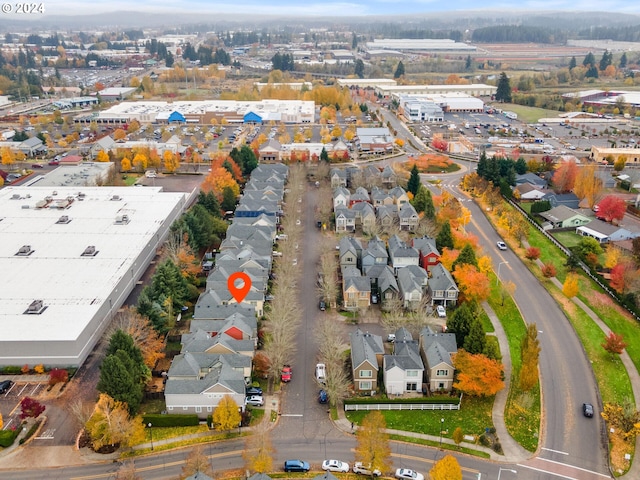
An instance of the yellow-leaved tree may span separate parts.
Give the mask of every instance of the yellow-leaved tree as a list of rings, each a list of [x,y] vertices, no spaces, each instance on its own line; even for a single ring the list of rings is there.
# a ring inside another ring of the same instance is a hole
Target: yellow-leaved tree
[[[270,436],[270,431],[267,423],[263,422],[258,425],[254,434],[247,437],[243,454],[246,471],[261,473],[271,472],[273,469],[273,458],[275,451],[272,444]]]
[[[174,173],[179,167],[180,163],[177,155],[170,151],[166,149],[163,154],[163,162],[165,171],[169,173]]]
[[[604,267],[610,269],[614,268],[620,261],[621,256],[621,252],[619,248],[611,244],[609,244],[606,249]]]
[[[385,432],[386,428],[386,422],[381,412],[377,411],[372,411],[365,416],[356,434],[356,438],[357,442],[355,455],[356,461],[359,461],[371,471],[378,470],[383,473],[387,472],[391,470],[391,453],[388,434]]]
[[[212,416],[214,428],[220,431],[228,431],[238,427],[241,421],[241,415],[238,406],[231,397],[232,396],[225,395],[220,401]]]
[[[110,160],[109,156],[107,152],[103,150],[100,150],[96,156],[95,161],[98,162],[109,162]]]
[[[430,470],[429,475],[430,480],[462,480],[462,470],[456,458],[451,455],[447,455],[435,463],[432,469]]]
[[[573,274],[568,274],[563,285],[562,291],[569,299],[577,295],[579,291],[579,280],[577,275]]]
[[[141,172],[147,168],[148,163],[148,159],[146,155],[142,153],[137,153],[133,159],[132,163],[133,167],[138,171]]]
[[[131,161],[130,159],[125,157],[125,158],[122,159],[121,164],[121,171],[124,172],[129,172],[131,169],[132,168]]]
[[[126,447],[134,445],[143,441],[145,437],[144,425],[140,416],[135,417],[131,417],[128,412],[128,407],[126,403],[117,401],[105,394],[101,394],[95,408],[94,412],[85,425],[87,431],[91,438],[94,449],[98,449],[107,445],[118,445]]]

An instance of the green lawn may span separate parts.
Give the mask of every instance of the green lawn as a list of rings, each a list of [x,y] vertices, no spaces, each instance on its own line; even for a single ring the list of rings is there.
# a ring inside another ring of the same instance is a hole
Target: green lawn
[[[541,253],[540,260],[544,263],[551,263],[556,267],[557,273],[556,277],[562,282],[564,282],[566,275],[566,266],[565,268],[566,257],[564,253],[547,239],[540,231],[532,227],[529,232],[527,239],[530,246],[539,248]],[[539,274],[540,270],[537,265],[528,263],[530,269]]]
[[[549,110],[545,109],[514,104],[502,104],[498,107],[505,111],[512,111],[518,115],[518,120],[528,123],[537,123],[542,118],[557,118],[560,112],[553,110]]]
[[[557,240],[563,245],[568,248],[579,245],[580,240],[584,238],[573,231],[565,231],[561,232],[553,232],[552,235]]]
[[[387,423],[387,428],[438,436],[440,432],[441,419],[444,419],[443,438],[451,438],[454,430],[460,426],[465,434],[480,435],[488,428],[493,427],[491,414],[494,397],[482,398],[467,396],[463,396],[461,410],[445,411],[433,411],[429,410],[419,411],[382,411]],[[356,424],[360,424],[363,418],[368,412],[364,411],[350,411],[345,413],[348,419]]]

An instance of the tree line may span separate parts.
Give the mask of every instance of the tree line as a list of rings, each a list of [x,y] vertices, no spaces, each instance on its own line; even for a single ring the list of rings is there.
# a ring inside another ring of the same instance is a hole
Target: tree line
[[[496,25],[475,29],[472,34],[472,41],[482,43],[541,43],[546,44],[565,43],[567,39],[567,34],[560,30],[541,27],[517,25]]]

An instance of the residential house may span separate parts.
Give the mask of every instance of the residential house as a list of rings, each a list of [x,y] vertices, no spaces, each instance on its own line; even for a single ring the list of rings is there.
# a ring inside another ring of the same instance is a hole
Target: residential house
[[[345,266],[355,266],[360,269],[362,252],[363,250],[362,245],[359,239],[349,236],[345,236],[340,239],[339,246],[339,264],[341,268]]]
[[[335,217],[336,233],[351,233],[355,232],[356,226],[356,216],[355,211],[349,209],[345,207],[339,207],[335,209]]]
[[[400,207],[398,213],[400,229],[406,231],[414,231],[417,229],[419,222],[419,217],[414,207],[409,203],[403,203]]]
[[[332,188],[343,187],[347,188],[347,174],[345,170],[337,168],[332,168],[330,172],[331,186]]]
[[[377,277],[377,290],[382,310],[389,311],[393,306],[393,300],[399,297],[400,293],[397,281],[390,266],[386,265]]]
[[[590,223],[592,219],[574,210],[563,205],[559,205],[549,210],[538,214],[548,222],[547,226],[552,229],[569,228],[581,226]],[[542,228],[546,228],[545,223]]]
[[[580,199],[573,193],[557,194],[553,192],[547,192],[540,200],[548,200],[552,207],[563,205],[570,208],[575,209],[579,208]]]
[[[605,243],[629,240],[640,237],[640,232],[630,230],[624,227],[614,225],[594,218],[587,226],[580,226],[576,228],[576,233],[583,236],[588,236],[596,239],[600,243]]]
[[[532,201],[539,200],[547,193],[540,187],[538,187],[530,183],[517,184],[513,191],[516,192],[520,199],[524,201]]]
[[[219,354],[239,354],[253,358],[255,351],[255,342],[250,339],[236,339],[225,333],[213,336],[209,333],[200,329],[182,335],[181,342],[181,353],[187,353],[191,352],[196,353]]]
[[[387,265],[389,256],[384,242],[377,236],[370,240],[367,246],[367,248],[362,251],[362,261],[361,261],[363,273],[366,275],[370,266],[376,265]]]
[[[381,176],[382,186],[386,188],[392,188],[396,186],[397,180],[397,176],[393,169],[390,165],[386,165],[382,171]]]
[[[376,187],[374,187],[371,192],[370,196],[372,205],[375,207],[386,205],[394,205],[394,200],[393,196],[389,194],[386,190]]]
[[[455,370],[452,355],[457,352],[457,346],[455,334],[451,333],[435,333],[431,328],[427,327],[420,332],[420,350],[425,368],[426,378],[431,392],[444,391],[451,391],[454,379],[454,372]]]
[[[409,203],[409,198],[405,190],[401,186],[396,186],[389,191],[389,193],[393,198],[396,205],[399,209],[403,204]]]
[[[351,196],[349,202],[349,207],[351,207],[355,204],[361,202],[370,202],[370,197],[368,192],[366,188],[362,187],[358,187],[355,191]]]
[[[366,202],[360,202],[354,204],[351,209],[355,215],[356,227],[360,226],[364,233],[369,233],[375,231],[376,222],[376,218],[375,211],[373,207],[370,203]]]
[[[351,194],[350,194],[349,190],[344,187],[336,187],[333,192],[333,206],[334,210],[339,207],[343,207],[347,208],[350,204],[350,198]]]
[[[534,186],[542,189],[546,189],[548,185],[547,181],[543,178],[531,172],[528,172],[524,174],[516,174],[515,181],[516,185],[525,184],[530,184]]]
[[[46,152],[47,148],[43,143],[41,139],[36,136],[33,136],[19,143],[18,149],[23,153],[29,157],[32,157],[39,154]]]
[[[378,371],[382,363],[385,350],[381,336],[372,334],[368,332],[362,332],[358,327],[351,335],[351,360],[354,389],[356,393],[364,393],[375,392],[377,388]]]
[[[412,241],[413,248],[417,249],[419,253],[419,265],[430,273],[432,267],[440,263],[440,254],[436,246],[436,239],[426,236],[414,238]]]
[[[418,309],[425,293],[426,293],[428,274],[423,268],[415,265],[410,265],[398,270],[397,275],[397,282],[404,308],[414,310]]]
[[[408,245],[396,235],[394,235],[389,238],[388,243],[389,255],[392,267],[396,275],[399,269],[409,265],[418,265],[419,261],[419,254],[416,249]]]
[[[244,410],[245,388],[251,377],[251,358],[243,355],[225,355],[198,353],[186,353],[175,356],[167,375],[164,394],[168,414],[195,414],[203,420],[215,410],[222,398],[229,397],[237,404],[240,409]]]
[[[383,356],[383,376],[385,388],[387,395],[401,395],[407,393],[414,393],[422,391],[422,387],[424,371],[424,365],[420,355],[419,342],[414,340],[409,331],[404,328],[400,328],[396,333],[396,337],[393,348],[393,354]]]
[[[377,223],[383,230],[387,230],[399,222],[398,215],[398,208],[394,205],[383,205],[377,207],[376,210]]]
[[[206,474],[199,471],[185,478],[184,480],[214,480],[213,478]],[[267,476],[263,474],[255,474],[255,475],[251,477],[250,476],[250,480],[254,480],[255,479],[253,477],[259,476],[257,475],[262,475]],[[269,478],[271,477],[266,477]]]
[[[94,142],[90,149],[90,156],[94,159],[101,150],[107,153],[113,148],[116,142],[113,138],[107,135],[101,138]]]
[[[431,305],[444,305],[445,307],[449,305],[455,305],[457,301],[459,290],[450,272],[440,263],[432,267],[431,272],[430,270],[431,275],[428,282],[428,292],[431,298]]]
[[[343,305],[346,310],[356,310],[360,308],[366,308],[370,306],[371,294],[371,286],[368,277],[362,276],[354,275],[355,272],[351,271],[345,271],[343,274]],[[352,270],[354,267],[348,267]]]

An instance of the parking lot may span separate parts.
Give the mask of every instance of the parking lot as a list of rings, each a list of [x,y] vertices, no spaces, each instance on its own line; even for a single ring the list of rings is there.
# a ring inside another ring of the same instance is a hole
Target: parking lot
[[[8,391],[0,395],[0,409],[4,422],[3,429],[8,429],[20,425],[20,421],[19,417],[20,411],[20,402],[24,397],[28,397],[36,399],[41,399],[46,396],[47,384],[47,380],[37,381],[25,381],[15,380],[15,382]],[[3,377],[3,379],[11,379],[15,377]]]

